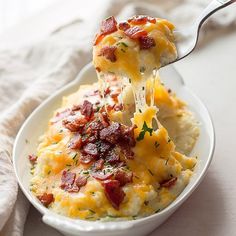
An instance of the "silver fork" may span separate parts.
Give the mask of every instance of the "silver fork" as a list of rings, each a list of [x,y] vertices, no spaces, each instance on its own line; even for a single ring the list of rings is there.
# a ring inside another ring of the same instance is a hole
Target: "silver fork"
[[[231,4],[236,2],[236,0],[213,0],[203,11],[201,14],[194,23],[193,26],[186,30],[177,31],[174,31],[174,33],[176,41],[176,45],[178,53],[178,56],[176,60],[170,63],[172,63],[181,60],[192,52],[196,46],[199,36],[199,32],[202,25],[209,16],[210,16],[217,11]]]

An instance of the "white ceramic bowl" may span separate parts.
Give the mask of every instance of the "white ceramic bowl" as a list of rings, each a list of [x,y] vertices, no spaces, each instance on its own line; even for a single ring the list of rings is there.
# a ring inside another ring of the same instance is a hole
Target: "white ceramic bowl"
[[[215,139],[213,125],[208,112],[203,104],[184,84],[182,79],[173,66],[164,67],[161,72],[161,77],[165,84],[174,91],[181,98],[188,103],[189,108],[195,115],[200,124],[200,136],[191,154],[199,156],[199,162],[189,184],[177,198],[177,199],[161,212],[142,219],[129,221],[99,222],[92,222],[88,221],[71,219],[54,213],[39,203],[39,202],[31,193],[29,189],[30,171],[30,164],[28,160],[28,154],[35,153],[38,141],[38,137],[45,131],[49,119],[52,115],[54,110],[60,106],[62,97],[76,91],[80,85],[90,83],[96,81],[96,75],[92,64],[88,64],[81,71],[76,79],[70,84],[64,87],[41,104],[29,117],[21,128],[16,139],[13,152],[13,159],[16,175],[20,186],[25,195],[32,204],[42,213],[44,222],[49,225],[55,228],[66,235],[96,236],[117,235],[139,236],[146,235],[152,231],[162,223],[187,199],[202,180],[209,166],[213,155]]]

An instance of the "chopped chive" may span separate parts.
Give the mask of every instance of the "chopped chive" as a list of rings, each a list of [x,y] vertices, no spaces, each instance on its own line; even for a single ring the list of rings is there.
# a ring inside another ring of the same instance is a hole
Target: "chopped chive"
[[[131,79],[129,79],[129,83],[131,83]]]
[[[154,175],[150,169],[148,169],[149,172],[153,177]]]
[[[157,213],[161,210],[159,209],[154,212]]]
[[[72,158],[73,160],[77,157],[77,153],[75,153]]]
[[[121,51],[125,53],[126,51],[122,48],[121,47]]]
[[[145,87],[142,87],[142,90],[145,90]]]
[[[141,68],[140,66],[140,72],[143,73],[144,73],[146,69],[143,65]]]
[[[142,111],[143,110],[139,109],[139,112],[142,113]]]
[[[62,133],[63,131],[63,129],[61,129],[60,128],[59,133]]]
[[[29,140],[27,139],[25,139],[25,143],[28,144],[29,142]]]
[[[93,214],[97,213],[91,209],[88,210]]]
[[[171,140],[169,136],[168,139],[168,143],[172,141]]]
[[[169,158],[168,158],[165,163],[165,165],[167,165],[169,160]]]
[[[156,140],[155,142],[155,146],[157,149],[160,145]]]
[[[117,45],[123,45],[124,47],[128,47],[128,46],[126,43],[122,42],[118,42]]]

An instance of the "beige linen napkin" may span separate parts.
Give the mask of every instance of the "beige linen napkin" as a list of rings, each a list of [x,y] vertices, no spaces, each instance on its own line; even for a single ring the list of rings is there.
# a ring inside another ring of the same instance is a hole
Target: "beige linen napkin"
[[[205,0],[176,0],[168,1],[164,0],[134,1],[128,0],[106,1],[104,0],[100,9],[90,18],[83,18],[83,14],[79,11],[81,2],[77,1],[78,13],[78,19],[73,19],[55,30],[42,42],[18,48],[7,48],[0,51],[0,146],[0,236],[17,236],[23,234],[24,224],[28,210],[29,204],[21,192],[18,188],[12,165],[12,149],[15,137],[19,129],[25,120],[29,115],[42,101],[64,85],[73,80],[79,72],[82,67],[91,60],[92,39],[95,31],[101,19],[110,15],[118,15],[119,20],[135,14],[148,14],[154,16],[158,16],[165,17],[171,20],[181,27],[187,22],[191,23],[209,1]],[[204,32],[208,34],[214,30],[236,26],[236,8],[233,6],[228,9],[224,10],[209,20],[205,28]],[[87,0],[92,9],[94,0]]]

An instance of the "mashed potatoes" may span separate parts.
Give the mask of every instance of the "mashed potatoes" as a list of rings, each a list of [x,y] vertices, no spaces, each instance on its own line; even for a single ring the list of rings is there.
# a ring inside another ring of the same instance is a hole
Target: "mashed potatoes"
[[[69,217],[90,220],[133,219],[144,217],[159,212],[171,203],[178,196],[188,183],[193,173],[193,169],[197,162],[196,158],[187,156],[191,151],[197,139],[199,132],[197,123],[191,112],[187,110],[186,105],[171,92],[167,90],[161,82],[156,71],[154,80],[151,71],[177,57],[172,35],[173,26],[168,21],[149,17],[140,16],[132,18],[125,23],[117,24],[113,17],[106,19],[103,23],[101,32],[96,39],[94,51],[94,63],[100,77],[99,83],[80,86],[79,90],[75,93],[63,98],[62,106],[55,112],[49,123],[47,131],[40,139],[36,155],[29,155],[32,166],[31,191],[43,205],[55,212]],[[122,73],[132,78],[130,83],[125,83],[121,77]]]
[[[132,179],[127,182],[122,188],[124,197],[118,208],[111,201],[107,195],[104,188],[103,182],[108,180],[103,180],[104,176],[99,179],[95,178],[93,174],[101,171],[94,171],[94,165],[98,160],[95,159],[88,163],[81,162],[81,148],[70,148],[71,142],[78,132],[73,132],[65,127],[65,120],[70,120],[71,116],[70,112],[76,109],[76,106],[82,105],[84,100],[90,101],[93,105],[95,112],[101,105],[101,97],[97,91],[98,87],[97,83],[94,84],[81,86],[76,93],[64,98],[62,107],[57,110],[49,123],[49,127],[45,134],[41,137],[37,152],[37,159],[32,170],[33,174],[31,181],[31,190],[41,201],[44,204],[52,210],[60,214],[74,218],[95,220],[100,219],[112,219],[118,217],[130,219],[147,216],[163,209],[173,201],[188,183],[197,160],[193,157],[188,157],[176,151],[176,149],[183,151],[187,153],[191,150],[198,136],[198,129],[197,124],[191,113],[186,109],[184,104],[173,94],[168,92],[161,83],[157,84],[158,95],[163,97],[156,97],[156,104],[160,106],[159,114],[166,125],[164,128],[159,122],[159,128],[150,135],[150,132],[145,132],[143,140],[140,137],[145,120],[148,128],[150,125],[152,114],[136,114],[132,123],[138,127],[134,129],[134,138],[136,143],[132,150],[134,155],[131,159],[127,158],[121,150],[116,150],[120,157],[119,161],[111,162],[107,161],[105,156],[102,170],[106,174],[112,174],[108,179],[114,180],[118,169],[127,174],[129,179],[132,174]],[[71,186],[66,189],[63,185],[63,173],[70,173],[76,174],[74,182],[70,180],[71,176],[67,176],[67,181],[76,186],[76,180],[79,178],[86,178],[86,184],[76,189]],[[114,96],[115,90],[113,85],[113,90],[108,94],[111,109],[109,113],[111,117],[117,118],[121,112]],[[147,112],[156,113],[156,109],[153,108]],[[186,132],[184,126],[193,127]],[[178,140],[176,147],[173,141],[174,139]],[[171,129],[171,135],[169,136],[167,130]],[[50,194],[54,195],[50,202]],[[112,78],[114,83],[116,78]]]

